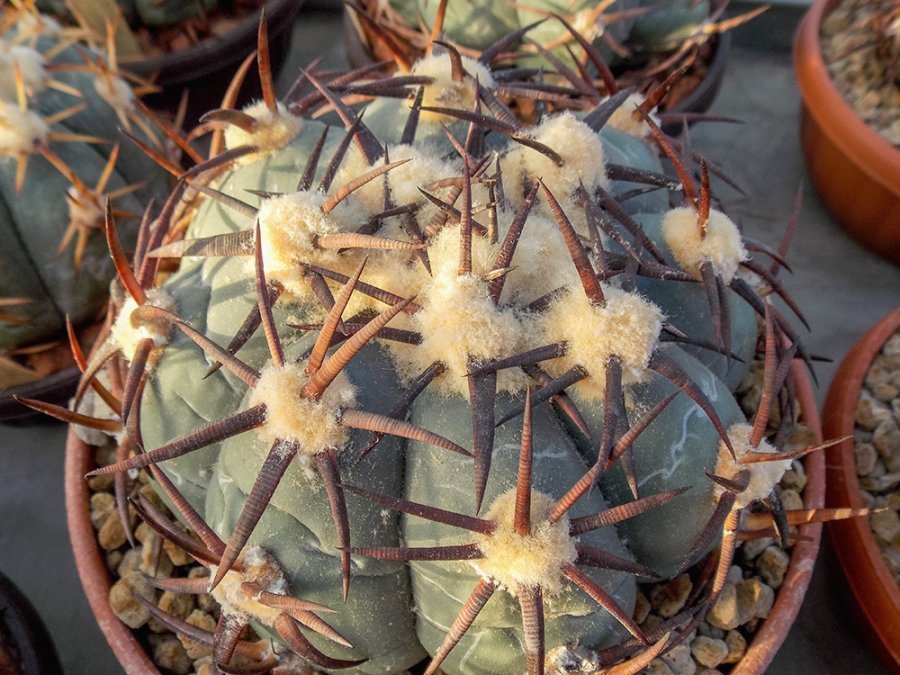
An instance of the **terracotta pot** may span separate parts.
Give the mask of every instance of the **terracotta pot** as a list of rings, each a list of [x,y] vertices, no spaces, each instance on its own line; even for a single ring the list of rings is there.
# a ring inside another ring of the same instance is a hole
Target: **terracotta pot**
[[[828,533],[839,564],[844,571],[849,589],[862,614],[873,649],[892,672],[900,672],[900,592],[881,556],[867,518],[857,518],[828,524]],[[869,330],[846,355],[835,375],[825,401],[825,432],[828,437],[840,437],[853,434],[856,407],[867,370],[887,339],[900,328],[900,307]],[[827,505],[859,507],[863,506],[857,479],[854,446],[852,438],[828,450],[827,489]]]
[[[120,621],[110,608],[108,596],[112,582],[90,518],[90,491],[84,475],[94,467],[94,457],[93,448],[82,441],[70,425],[67,436],[65,467],[65,498],[68,530],[79,577],[89,604],[100,629],[118,660],[128,674],[159,675],[159,671],[129,627]]]
[[[801,140],[809,172],[822,200],[842,224],[848,234],[869,249],[900,265],[900,153],[858,117],[833,84],[822,58],[819,37],[822,18],[838,4],[839,0],[817,0],[804,17],[797,32],[794,45],[794,64],[801,95]]]
[[[78,573],[94,615],[105,637],[127,673],[157,675],[159,672],[129,628],[118,620],[109,607],[108,596],[111,580],[90,519],[89,505],[90,493],[84,475],[93,468],[94,456],[93,449],[82,441],[70,426],[67,437],[65,469],[65,486],[68,526]],[[821,523],[799,527],[800,539],[793,549],[789,568],[770,614],[749,645],[745,657],[732,669],[732,675],[763,675],[786,637],[798,613],[811,577],[821,538]],[[802,363],[795,361],[793,367],[797,395],[803,420],[820,441],[822,437],[820,418],[810,380]],[[821,508],[824,503],[825,460],[820,453],[813,453],[803,460],[808,481],[804,493],[805,508]]]
[[[198,117],[208,111],[219,107],[225,91],[241,61],[256,48],[259,19],[259,11],[243,18],[227,35],[208,38],[186,49],[144,60],[123,63],[123,68],[150,79],[163,90],[159,93],[144,97],[144,101],[149,107],[175,112],[185,90],[190,91],[186,122],[189,128],[196,123]],[[270,55],[273,71],[276,75],[284,61],[290,44],[294,20],[302,5],[302,0],[267,0],[266,5]],[[241,91],[240,104],[262,96],[258,78],[248,77]]]

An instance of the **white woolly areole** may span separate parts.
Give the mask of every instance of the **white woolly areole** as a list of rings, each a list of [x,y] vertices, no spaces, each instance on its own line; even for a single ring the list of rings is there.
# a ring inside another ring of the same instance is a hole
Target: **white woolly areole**
[[[639,93],[631,93],[610,117],[606,125],[630,135],[639,138],[643,138],[649,135],[649,126],[646,120],[642,118],[636,119],[634,113],[645,101],[645,97]],[[660,119],[651,112],[650,116],[653,121],[658,124]]]
[[[225,147],[229,149],[247,145],[258,147],[258,152],[240,158],[237,164],[247,164],[256,161],[260,155],[274,152],[287,145],[301,132],[304,126],[303,120],[289,112],[280,102],[275,112],[269,110],[264,101],[259,101],[244,107],[243,112],[254,118],[258,122],[254,131],[248,132],[234,125],[227,125],[224,134]]]
[[[600,136],[569,111],[546,118],[536,127],[531,130],[529,136],[553,150],[562,157],[562,166],[558,166],[553,160],[536,150],[510,141],[511,150],[507,154],[502,167],[514,182],[508,194],[515,196],[522,193],[520,186],[525,182],[532,182],[540,178],[568,213],[567,204],[581,183],[590,193],[598,186],[608,189],[610,184],[605,169],[604,151]]]
[[[750,479],[747,489],[736,495],[735,508],[744,508],[754,501],[767,498],[792,464],[791,459],[763,462],[740,463],[741,458],[748,453],[777,453],[776,449],[764,439],[755,447],[751,445],[750,440],[753,428],[751,424],[739,423],[731,426],[727,432],[738,461],[735,461],[724,442],[720,441],[715,474],[730,480],[736,479],[741,471],[750,470]],[[716,484],[713,497],[717,498],[726,489]]]
[[[259,381],[251,393],[249,402],[252,407],[263,403],[267,410],[265,424],[256,430],[257,435],[270,444],[277,439],[296,442],[300,447],[299,452],[307,456],[312,456],[328,448],[338,448],[346,442],[348,433],[341,421],[342,410],[355,406],[355,389],[343,373],[339,374],[318,400],[301,397],[301,391],[309,379],[305,372],[306,362],[286,364],[280,368],[271,364],[262,369]]]
[[[67,190],[67,201],[70,223],[81,230],[97,229],[104,219],[103,211],[97,201],[89,194],[82,193],[74,186],[70,186]]]
[[[0,98],[9,101],[15,101],[17,97],[16,80],[14,69],[14,64],[18,64],[26,91],[32,96],[46,88],[49,76],[45,66],[47,61],[40,52],[30,47],[22,45],[9,46],[5,43],[0,42]]]
[[[687,206],[673,209],[667,212],[662,221],[662,234],[667,246],[682,269],[698,279],[702,277],[699,267],[702,263],[709,262],[715,273],[727,284],[733,279],[738,270],[739,263],[749,258],[737,226],[726,214],[714,209],[710,210],[705,236],[701,236],[697,211]]]
[[[527,220],[518,243],[510,265],[514,270],[508,274],[504,286],[501,302],[524,306],[557,289],[577,282],[578,278],[568,250],[556,222],[533,210]],[[514,215],[512,212],[500,212],[501,231],[499,239],[502,243]]]
[[[171,326],[170,322],[163,320],[139,321],[133,316],[133,312],[138,308],[138,304],[129,296],[121,308],[111,331],[111,338],[118,346],[124,356],[128,361],[132,360],[139,344],[145,339],[150,338],[153,342],[154,348],[158,349],[166,346],[170,342]],[[145,305],[151,306],[170,311],[175,310],[175,301],[168,293],[161,289],[155,288],[146,291]]]
[[[488,294],[487,284],[479,277],[470,274],[461,276],[453,275],[438,275],[418,298],[422,308],[413,315],[412,326],[422,334],[422,344],[400,352],[412,361],[413,371],[417,373],[436,361],[444,362],[448,371],[436,384],[443,391],[468,396],[468,384],[466,375],[472,364],[516,354],[522,347],[522,325],[513,310],[496,307]],[[524,388],[524,378],[516,374],[516,368],[498,372],[498,391],[518,391]]]
[[[260,225],[264,268],[268,279],[280,281],[294,296],[304,296],[308,290],[300,263],[306,262],[327,266],[335,261],[338,255],[336,250],[318,248],[315,244],[316,237],[342,231],[341,223],[331,214],[323,212],[321,207],[326,197],[321,193],[305,191],[281,195],[263,200],[258,211],[258,221]]]
[[[437,153],[424,150],[407,144],[388,146],[388,155],[391,162],[410,160],[380,177],[376,178],[354,192],[351,198],[359,201],[366,210],[366,214],[357,214],[361,224],[368,216],[382,211],[384,207],[383,194],[384,182],[386,176],[394,204],[401,205],[417,202],[425,202],[425,198],[419,190],[419,186],[425,188],[436,181],[461,174],[461,163],[442,160]],[[381,162],[375,165],[368,165],[361,153],[354,145],[343,161],[332,185],[341,186],[378,167]],[[420,213],[420,221],[425,222]],[[433,211],[426,206],[426,210]]]
[[[485,518],[495,523],[495,530],[489,534],[476,536],[476,542],[485,558],[470,561],[472,565],[483,578],[496,582],[514,596],[520,583],[529,587],[540,586],[544,593],[557,593],[562,587],[561,567],[565,564],[574,562],[577,556],[574,539],[569,534],[569,520],[565,516],[552,523],[548,520],[547,515],[554,501],[549,495],[532,490],[531,501],[531,532],[523,537],[514,530],[516,491],[512,489],[500,496],[492,505]]]
[[[452,79],[451,57],[447,52],[424,57],[412,65],[411,74],[415,76],[425,76],[433,78],[433,82],[425,86],[422,105],[426,107],[447,107],[466,110],[473,110],[475,102],[475,79],[482,87],[491,88],[496,84],[488,67],[467,56],[462,57],[463,68],[471,77],[458,82]],[[445,119],[443,115],[427,111],[422,111],[419,118],[420,122],[436,123]]]
[[[549,371],[557,376],[577,365],[586,369],[590,376],[576,385],[586,395],[601,398],[604,394],[606,365],[611,356],[618,357],[622,364],[622,384],[631,384],[645,381],[648,375],[648,361],[657,347],[664,317],[659,307],[638,294],[604,285],[603,290],[606,301],[604,305],[592,305],[580,287],[572,287],[538,317],[544,334],[544,343],[564,341],[568,344],[567,355],[547,363]]]
[[[16,25],[16,35],[18,39],[25,40],[46,36],[53,37],[57,35],[61,32],[62,28],[61,24],[53,18],[43,14],[27,12],[22,12],[17,16]]]
[[[131,88],[126,81],[121,78],[112,76],[97,77],[94,82],[94,87],[97,93],[113,110],[120,111],[127,111],[131,110],[133,106],[134,94]]]
[[[220,605],[223,613],[230,617],[238,618],[242,623],[253,619],[271,627],[282,611],[262,604],[256,598],[245,595],[241,588],[243,583],[248,582],[259,586],[261,592],[265,591],[281,595],[287,594],[288,588],[286,579],[273,556],[259,546],[251,546],[246,549],[241,558],[242,571],[229,570],[217,586],[209,592]],[[211,565],[211,578],[215,577],[217,566]]]
[[[7,156],[15,156],[23,154],[30,154],[38,143],[46,143],[49,133],[49,127],[39,115],[29,110],[23,112],[13,103],[5,101],[0,101],[0,155]]]

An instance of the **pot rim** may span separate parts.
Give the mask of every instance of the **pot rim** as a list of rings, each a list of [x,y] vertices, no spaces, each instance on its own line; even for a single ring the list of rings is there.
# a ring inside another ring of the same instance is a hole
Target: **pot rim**
[[[860,118],[833,83],[821,54],[820,31],[823,19],[841,0],[816,0],[802,19],[795,35],[793,53],[794,67],[803,105],[832,143],[868,174],[870,178],[891,193],[900,195],[900,153]]]
[[[100,550],[90,518],[89,505],[90,495],[85,475],[92,467],[93,457],[89,446],[79,438],[70,424],[67,432],[65,468],[65,490],[68,527],[77,569],[92,611],[113,652],[128,673],[159,674],[158,670],[130,629],[117,618],[109,606],[108,597],[111,579]],[[762,675],[783,643],[799,611],[809,584],[820,545],[822,527],[821,523],[804,525],[799,528],[800,538],[791,551],[791,560],[784,582],[778,591],[773,609],[753,638],[743,658],[732,671],[732,675]],[[792,366],[802,418],[820,443],[822,438],[821,421],[810,378],[802,361],[795,359]],[[824,505],[825,479],[825,460],[821,453],[817,452],[805,457],[804,464],[808,480],[804,493],[804,508],[820,508]]]
[[[856,404],[869,367],[887,339],[900,328],[900,308],[896,308],[864,333],[844,358],[834,376],[825,400],[825,427],[830,437],[852,436],[828,450],[828,501],[858,508],[863,506],[856,473],[853,435]],[[885,622],[885,613],[892,610],[892,617],[900,617],[900,591],[884,561],[870,528],[868,518],[855,518],[829,524],[828,529],[830,539],[850,590],[881,647],[894,663],[900,662],[900,622]],[[873,593],[872,580],[877,586],[877,593]]]
[[[255,48],[261,8],[242,18],[228,33],[211,36],[188,48],[148,58],[123,60],[121,65],[129,71],[142,76],[160,73],[159,82],[166,86],[175,86],[187,83],[213,72],[226,69],[231,65],[240,61]],[[302,6],[303,0],[266,0],[264,5],[270,28],[270,37],[291,27],[295,16]],[[236,48],[245,43],[252,46],[244,50]]]

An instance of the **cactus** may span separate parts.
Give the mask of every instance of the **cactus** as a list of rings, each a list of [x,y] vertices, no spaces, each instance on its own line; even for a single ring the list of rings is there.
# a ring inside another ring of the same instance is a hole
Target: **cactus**
[[[130,142],[116,143],[121,126],[150,143],[163,137],[139,109],[134,91],[117,75],[115,67],[71,45],[71,37],[53,20],[30,11],[9,9],[4,13],[5,29],[0,39],[0,185],[4,251],[0,271],[0,294],[9,306],[0,319],[0,350],[7,351],[61,336],[67,316],[75,326],[95,319],[108,298],[108,284],[114,273],[102,232],[104,203],[109,199],[115,215],[139,214],[147,198],[164,196],[168,188],[164,173]],[[123,231],[123,238],[133,243],[137,228],[136,223]],[[36,376],[26,369],[14,372],[25,380]],[[5,387],[21,381],[16,376],[1,383]]]
[[[389,3],[361,0],[349,6],[349,15],[370,55],[396,60],[401,70],[409,70],[412,56],[430,55],[432,38],[440,37],[470,57],[476,57],[491,45],[501,45],[508,66],[511,59],[519,68],[543,68],[566,74],[570,86],[579,86],[573,71],[590,66],[596,68],[605,92],[611,95],[624,88],[645,91],[662,82],[675,91],[659,100],[663,110],[674,108],[705,74],[704,63],[712,54],[710,39],[752,19],[765,10],[760,7],[738,16],[721,19],[729,3],[692,0],[619,0],[615,2],[455,2],[430,2],[395,0]],[[515,91],[515,82],[508,82],[509,92]],[[672,124],[680,125],[682,120],[674,117]]]
[[[110,239],[124,295],[108,337],[89,364],[73,412],[31,402],[62,419],[116,436],[119,461],[94,475],[148,468],[171,507],[198,537],[194,540],[143,501],[143,517],[209,567],[211,580],[155,580],[159,589],[212,593],[222,607],[213,658],[226,669],[248,622],[326,671],[401,672],[429,654],[428,673],[543,672],[548,658],[581,642],[596,649],[613,645],[623,672],[636,672],[667,647],[721,591],[742,509],[767,498],[795,454],[780,452],[764,439],[772,397],[789,398],[787,363],[803,350],[792,328],[763,298],[770,290],[790,300],[773,271],[751,258],[736,225],[714,205],[706,161],[690,161],[639,107],[640,137],[606,127],[626,98],[574,92],[553,98],[536,124],[517,119],[494,88],[452,49],[428,77],[364,80],[367,70],[325,80],[305,71],[309,92],[287,103],[277,102],[269,74],[261,67],[264,100],[243,110],[212,110],[205,122],[224,126],[225,151],[185,173],[145,237],[133,271],[113,235]],[[718,568],[707,595],[659,634],[644,634],[631,618],[638,578],[661,579],[685,570],[721,541]],[[748,424],[730,391],[756,352],[760,325],[766,372],[765,401]],[[174,207],[197,192],[204,194],[182,241],[161,244]],[[98,376],[115,353],[130,365],[119,386]],[[344,92],[374,96],[365,120],[341,100]],[[336,112],[344,127],[330,127],[307,114],[323,103]],[[383,95],[405,87],[414,104],[407,114]],[[676,166],[677,182],[662,175],[658,150]],[[161,259],[181,261],[171,276],[156,273]],[[155,609],[156,617],[181,632],[186,627]],[[540,99],[543,82],[524,82]]]

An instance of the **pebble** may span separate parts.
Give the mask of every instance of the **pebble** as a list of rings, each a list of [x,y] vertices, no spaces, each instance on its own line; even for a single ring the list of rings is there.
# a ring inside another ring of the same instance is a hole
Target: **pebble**
[[[890,545],[900,532],[900,516],[894,511],[887,510],[869,515],[869,519],[870,525],[873,531],[882,544],[886,545]]]
[[[173,636],[166,636],[155,643],[153,651],[153,658],[155,663],[162,668],[172,671],[176,675],[187,675],[193,671],[193,661],[187,654],[178,639]]]
[[[659,658],[652,661],[644,671],[645,675],[674,675],[673,671],[666,662]]]
[[[92,495],[90,499],[90,517],[93,527],[98,530],[101,526],[110,512],[115,509],[115,499],[113,495],[107,492],[97,492]]]
[[[715,627],[725,630],[730,630],[735,628],[741,624],[738,608],[737,587],[735,583],[726,583],[723,587],[717,600],[708,613],[706,619],[709,624]]]
[[[693,586],[689,574],[681,574],[668,582],[655,586],[650,596],[651,606],[656,613],[665,618],[671,618],[683,609]]]
[[[774,590],[758,578],[749,578],[736,585],[736,596],[739,619],[738,625],[754,618],[764,618],[768,616],[774,603]]]
[[[780,497],[781,503],[784,509],[788,511],[793,510],[802,510],[804,507],[802,498],[797,490],[789,489],[781,490]]]
[[[745,541],[740,548],[745,561],[752,561],[760,555],[763,551],[774,543],[774,539],[770,537],[761,537],[763,538]]]
[[[636,598],[635,608],[633,614],[634,620],[639,624],[643,623],[651,610],[651,606],[650,603],[646,597],[642,592],[638,591]]]
[[[757,561],[757,571],[764,582],[770,587],[774,589],[779,588],[782,584],[790,562],[790,559],[787,553],[779,547],[775,546],[770,546],[762,552]]]
[[[196,660],[212,655],[212,645],[198,641],[184,635],[179,635],[179,639],[187,654],[191,658]],[[194,609],[185,619],[186,623],[209,632],[214,632],[216,627],[216,620],[208,613],[198,609]]]
[[[874,398],[870,393],[863,389],[856,408],[855,420],[858,425],[865,430],[872,431],[882,422],[893,417],[891,410],[888,406]]]
[[[136,596],[139,595],[151,602],[155,602],[156,591],[144,577],[143,575],[137,572],[132,572],[117,581],[110,589],[109,596],[110,605],[113,611],[120,620],[132,629],[138,628],[144,625],[151,616],[149,608],[139,601]]]
[[[694,639],[691,645],[691,652],[695,660],[701,665],[710,668],[715,668],[723,662],[728,655],[729,651],[727,646],[724,640],[715,639],[701,635]]]
[[[114,550],[122,546],[126,543],[127,539],[125,530],[117,510],[114,509],[108,513],[101,526],[98,532],[98,541],[100,545],[104,550],[109,551]]]
[[[723,661],[724,664],[731,664],[736,663],[745,655],[747,648],[747,641],[739,631],[735,630],[729,630],[725,635],[725,643],[728,649],[728,654]]]
[[[876,463],[878,459],[878,453],[874,445],[869,443],[862,443],[855,446],[855,455],[857,476],[866,476],[873,472]]]
[[[697,665],[692,657],[690,648],[687,644],[681,643],[662,655],[661,658],[670,669],[673,675],[694,675],[697,670]]]

